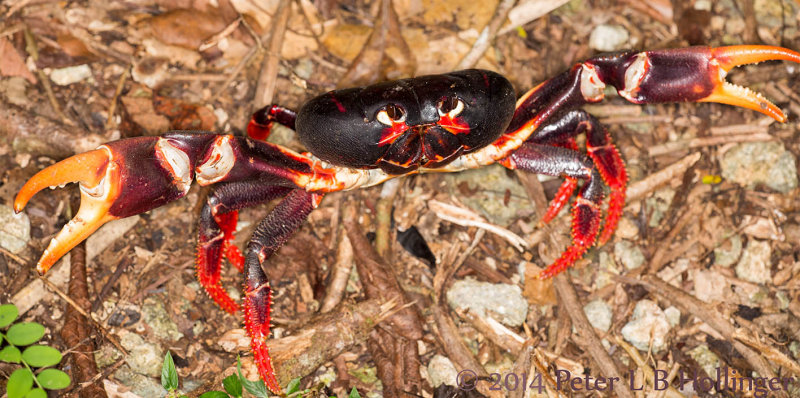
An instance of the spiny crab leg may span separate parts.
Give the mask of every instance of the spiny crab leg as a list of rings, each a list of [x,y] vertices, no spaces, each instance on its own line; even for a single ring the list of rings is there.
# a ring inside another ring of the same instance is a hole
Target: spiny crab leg
[[[80,182],[81,202],[79,210],[75,216],[52,240],[37,264],[37,271],[42,274],[46,273],[57,260],[90,235],[106,222],[119,218],[109,214],[109,210],[119,194],[119,186],[113,183],[119,180],[118,168],[110,160],[110,155],[107,148],[102,148],[68,158],[37,173],[24,185],[16,197],[14,203],[14,211],[20,213],[32,196],[47,187],[54,188],[73,182]]]

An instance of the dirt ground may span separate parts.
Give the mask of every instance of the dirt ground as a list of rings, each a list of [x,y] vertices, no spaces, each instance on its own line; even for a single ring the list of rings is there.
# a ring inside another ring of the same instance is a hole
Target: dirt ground
[[[617,232],[606,245],[593,248],[567,272],[546,281],[534,277],[557,258],[571,238],[568,211],[546,226],[538,225],[547,200],[556,195],[561,179],[532,177],[496,166],[459,174],[424,174],[399,179],[396,185],[329,194],[295,236],[269,260],[267,270],[274,293],[272,346],[281,383],[300,377],[302,396],[345,396],[354,387],[364,396],[538,396],[559,390],[566,396],[642,396],[662,389],[661,396],[763,396],[760,389],[707,389],[702,378],[746,381],[759,376],[774,381],[773,396],[800,396],[800,199],[797,188],[800,112],[798,65],[774,61],[733,69],[726,79],[764,94],[788,115],[784,124],[752,110],[711,103],[634,105],[608,90],[606,101],[585,107],[606,125],[628,168],[628,198]],[[107,226],[87,241],[85,255],[73,254],[50,271],[45,285],[33,270],[46,245],[77,210],[78,192],[74,185],[37,194],[25,209],[26,218],[10,215],[16,193],[29,177],[55,162],[113,140],[181,129],[243,134],[253,111],[271,102],[297,110],[307,99],[336,88],[470,67],[497,70],[512,82],[518,95],[600,52],[761,43],[799,50],[800,2],[788,0],[520,1],[419,0],[371,1],[206,0],[82,1],[9,0],[0,4],[0,231],[10,243],[0,246],[0,303],[12,302],[24,310],[23,319],[47,326],[46,342],[64,352],[94,352],[95,356],[66,355],[62,369],[94,386],[75,384],[57,396],[160,396],[160,366],[167,349],[173,354],[184,391],[192,397],[219,387],[223,377],[233,372],[240,354],[246,375],[256,377],[240,313],[227,315],[203,292],[194,275],[196,226],[209,188],[193,187],[185,199]],[[236,242],[240,248],[273,204],[241,210]],[[86,258],[88,296],[68,291],[69,269]],[[223,264],[222,285],[238,300],[244,279],[236,269]],[[452,386],[463,369],[491,378],[474,391]],[[302,152],[292,130],[277,128],[268,140]],[[90,312],[94,321],[72,321],[67,296]],[[515,379],[538,374],[542,389],[522,392]],[[619,375],[624,382],[600,392],[594,381]],[[17,366],[0,361],[0,397],[6,378]],[[406,239],[431,250],[404,250]],[[567,370],[574,384],[559,382]],[[413,226],[420,234],[401,233]],[[376,318],[388,320],[373,329]]]

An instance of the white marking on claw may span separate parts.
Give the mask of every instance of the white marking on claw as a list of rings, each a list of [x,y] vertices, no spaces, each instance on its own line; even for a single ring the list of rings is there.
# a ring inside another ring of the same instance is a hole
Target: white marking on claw
[[[232,136],[227,135],[216,138],[213,145],[210,156],[206,162],[197,166],[196,171],[196,180],[202,185],[208,185],[217,182],[225,177],[233,167],[235,163],[235,156],[231,144]]]
[[[635,61],[626,69],[624,83],[625,85],[623,90],[618,91],[621,96],[634,103],[639,103],[638,99],[638,90],[641,83],[650,67],[649,59],[646,53],[643,52],[638,54]]]
[[[173,176],[176,187],[185,193],[189,190],[192,180],[191,162],[187,154],[182,150],[173,145],[169,139],[161,138],[157,141],[155,148],[157,157],[161,162],[161,166],[169,172]]]
[[[582,67],[580,87],[581,93],[584,98],[587,102],[600,102],[604,97],[604,90],[606,86],[602,81],[597,73],[596,68],[594,65],[583,63]]]

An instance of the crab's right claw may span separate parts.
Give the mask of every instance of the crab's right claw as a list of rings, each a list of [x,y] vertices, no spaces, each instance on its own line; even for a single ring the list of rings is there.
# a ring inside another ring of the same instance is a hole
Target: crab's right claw
[[[55,262],[75,246],[85,239],[104,223],[117,218],[109,214],[109,209],[119,194],[119,169],[111,162],[108,149],[102,148],[71,157],[46,168],[35,175],[25,184],[15,198],[14,205],[15,212],[21,212],[33,195],[47,187],[54,188],[73,182],[79,182],[81,195],[80,209],[72,220],[53,238],[37,264],[37,271],[43,275]]]
[[[197,161],[215,139],[214,135],[185,134],[177,132],[160,137],[138,137],[108,143],[95,150],[70,157],[39,172],[24,185],[15,199],[14,210],[20,212],[32,196],[46,187],[54,188],[72,182],[80,182],[81,200],[80,208],[75,216],[52,240],[37,265],[38,272],[44,273],[61,257],[105,223],[112,220],[136,215],[163,205],[186,195],[194,178]]]

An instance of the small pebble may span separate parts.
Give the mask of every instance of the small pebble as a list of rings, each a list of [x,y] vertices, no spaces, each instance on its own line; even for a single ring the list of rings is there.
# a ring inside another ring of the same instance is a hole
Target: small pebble
[[[738,144],[724,154],[720,162],[722,177],[750,189],[754,189],[758,185],[764,185],[778,192],[786,193],[795,189],[798,185],[796,162],[794,155],[778,142],[754,142]]]
[[[53,70],[50,74],[50,78],[55,84],[64,86],[76,83],[89,78],[92,76],[92,71],[88,64],[81,65],[73,66]]]
[[[20,253],[26,246],[30,238],[30,221],[28,217],[25,213],[15,214],[12,207],[0,205],[0,247],[1,247],[15,254]]]
[[[762,284],[770,282],[771,278],[770,268],[771,248],[769,242],[750,239],[735,269],[737,277],[743,280],[755,283]]]
[[[163,349],[158,345],[144,340],[141,336],[136,333],[125,331],[123,335],[120,339],[120,344],[129,351],[126,362],[132,371],[138,374],[146,375],[152,377],[160,377],[164,354]]]
[[[610,306],[602,300],[598,299],[599,300],[594,300],[586,304],[583,309],[589,321],[593,327],[607,333],[610,328],[612,320],[612,311]]]
[[[594,28],[590,35],[589,42],[590,48],[603,52],[610,52],[620,50],[625,47],[629,39],[629,33],[625,28],[619,25],[605,24],[601,24]]]
[[[643,264],[645,260],[644,255],[639,247],[627,240],[623,240],[616,243],[614,247],[614,253],[617,259],[629,270],[637,268]]]
[[[666,339],[670,329],[670,325],[664,312],[656,303],[650,300],[641,300],[636,305],[630,321],[622,328],[621,332],[624,339],[640,350],[645,351],[649,350],[652,343],[652,352],[658,352],[662,350],[666,347]]]
[[[509,327],[519,327],[526,320],[528,305],[522,294],[521,290],[517,285],[495,284],[470,280],[459,280],[454,283],[447,293],[447,300],[452,309],[467,308],[482,316],[490,316]]]
[[[456,386],[457,384],[458,371],[450,359],[441,355],[434,355],[431,359],[428,365],[427,370],[431,385],[435,388],[443,384],[452,386]]]

